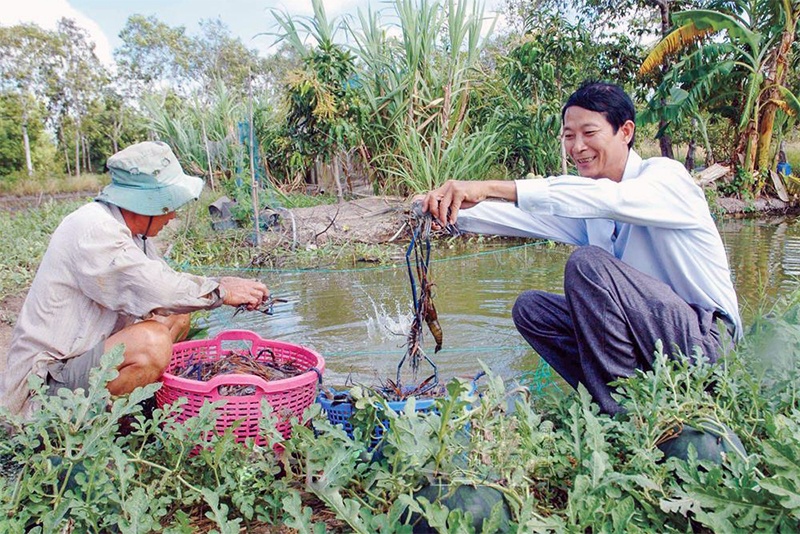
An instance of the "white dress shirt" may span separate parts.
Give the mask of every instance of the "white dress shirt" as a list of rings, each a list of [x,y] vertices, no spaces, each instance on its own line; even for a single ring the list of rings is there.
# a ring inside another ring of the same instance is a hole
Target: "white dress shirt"
[[[600,247],[634,268],[667,284],[688,303],[721,314],[734,329],[735,337],[741,337],[742,325],[726,253],[717,228],[711,216],[703,191],[679,161],[659,157],[644,160],[631,149],[621,182],[573,176],[560,176],[541,179],[516,180],[517,203],[485,201],[471,208],[458,211],[458,227],[464,231],[487,234],[524,237],[538,237],[580,246],[591,245]]]

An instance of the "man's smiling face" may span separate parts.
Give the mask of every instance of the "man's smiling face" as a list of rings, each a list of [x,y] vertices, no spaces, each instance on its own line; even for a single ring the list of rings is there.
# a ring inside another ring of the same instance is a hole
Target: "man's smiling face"
[[[607,178],[618,182],[622,179],[629,151],[628,143],[632,137],[635,127],[633,121],[626,121],[615,133],[612,126],[602,113],[588,110],[578,106],[571,106],[565,110],[564,121],[563,139],[566,151],[576,165],[578,172],[581,176],[593,178]]]

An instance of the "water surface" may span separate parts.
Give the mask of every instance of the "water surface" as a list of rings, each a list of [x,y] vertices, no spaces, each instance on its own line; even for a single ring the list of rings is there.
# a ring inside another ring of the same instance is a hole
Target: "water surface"
[[[373,385],[387,378],[394,379],[398,363],[405,352],[405,339],[411,320],[411,292],[405,263],[393,267],[344,270],[266,271],[254,274],[268,284],[275,296],[287,299],[287,304],[276,304],[272,317],[257,313],[241,313],[234,317],[230,308],[217,309],[209,318],[210,333],[239,328],[251,330],[266,338],[274,338],[307,346],[320,352],[326,359],[325,381],[338,385],[347,380]],[[522,291],[533,288],[562,293],[564,263],[573,248],[567,246],[539,243],[520,246],[495,245],[455,253],[443,246],[433,250],[430,277],[435,283],[435,301],[444,335],[443,349],[434,356],[432,337],[426,333],[424,349],[436,364],[443,379],[455,376],[474,376],[480,369],[479,360],[506,379],[539,368],[539,358],[517,333],[510,316],[515,297]],[[779,297],[797,288],[797,277],[800,273],[800,223],[790,218],[764,220],[725,219],[719,226],[730,262],[745,325],[759,308],[769,308]],[[433,369],[424,362],[418,376],[427,376]]]

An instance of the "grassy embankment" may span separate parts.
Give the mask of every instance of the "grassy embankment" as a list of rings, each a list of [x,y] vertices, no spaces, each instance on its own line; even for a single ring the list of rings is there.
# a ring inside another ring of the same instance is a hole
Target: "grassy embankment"
[[[87,173],[77,177],[70,175],[51,175],[27,177],[20,174],[10,178],[6,177],[0,180],[0,195],[7,196],[36,196],[48,194],[91,192],[99,191],[109,180],[107,175]]]

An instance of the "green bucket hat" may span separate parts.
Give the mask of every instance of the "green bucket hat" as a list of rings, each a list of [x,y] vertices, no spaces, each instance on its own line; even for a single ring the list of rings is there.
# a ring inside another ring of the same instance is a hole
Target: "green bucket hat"
[[[202,179],[184,173],[175,155],[166,143],[158,141],[134,144],[108,158],[107,165],[111,175],[112,183],[105,187],[96,200],[116,205],[134,213],[149,216],[161,215],[175,211],[186,203],[199,197],[204,184]]]

